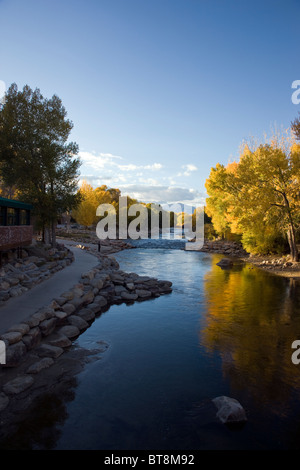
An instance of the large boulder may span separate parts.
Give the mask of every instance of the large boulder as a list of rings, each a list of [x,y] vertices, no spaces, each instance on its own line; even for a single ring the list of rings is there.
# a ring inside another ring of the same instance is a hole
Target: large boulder
[[[220,266],[222,268],[229,268],[233,266],[233,261],[231,259],[227,258],[224,258],[220,260],[217,264],[217,266]]]
[[[242,406],[236,399],[225,396],[220,396],[213,399],[212,401],[215,405],[218,410],[216,415],[222,423],[228,424],[235,423],[245,423],[247,420],[246,414],[244,409]]]
[[[30,375],[27,375],[23,376],[19,376],[9,382],[5,384],[4,383],[3,389],[4,393],[8,395],[15,395],[21,393],[32,385],[34,381],[32,377]]]
[[[27,350],[27,349],[23,341],[19,341],[19,342],[8,346],[6,350],[6,364],[4,364],[8,367],[17,367],[23,360],[26,354]]]

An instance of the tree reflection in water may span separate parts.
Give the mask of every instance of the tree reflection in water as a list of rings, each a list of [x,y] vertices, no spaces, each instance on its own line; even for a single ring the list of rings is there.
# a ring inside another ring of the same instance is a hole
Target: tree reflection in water
[[[222,366],[224,377],[229,380],[233,393],[245,393],[251,397],[257,407],[274,404],[273,412],[284,413],[294,390],[300,388],[300,369],[291,362],[292,351],[291,346],[293,341],[300,338],[300,285],[299,281],[282,278],[252,267],[247,264],[239,264],[230,269],[223,269],[212,263],[212,269],[205,274],[204,286],[207,308],[203,329],[199,332],[200,341],[207,351],[213,352],[218,351],[222,359]]]

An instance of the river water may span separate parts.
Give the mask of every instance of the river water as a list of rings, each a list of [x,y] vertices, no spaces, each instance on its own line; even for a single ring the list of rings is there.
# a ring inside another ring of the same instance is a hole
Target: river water
[[[115,305],[99,317],[77,340],[77,345],[92,349],[100,340],[110,345],[106,352],[87,365],[78,376],[73,398],[65,404],[64,417],[55,427],[55,442],[51,444],[52,449],[152,450],[157,449],[185,450],[192,449],[297,449],[300,436],[300,367],[291,362],[291,343],[300,337],[300,284],[281,278],[239,262],[231,269],[222,269],[216,264],[223,256],[183,250],[182,240],[163,244],[137,243],[135,250],[126,250],[115,255],[122,270],[173,281],[173,292],[155,299],[128,305]],[[232,429],[218,421],[212,399],[221,395],[237,398],[245,409],[249,421],[239,429]]]

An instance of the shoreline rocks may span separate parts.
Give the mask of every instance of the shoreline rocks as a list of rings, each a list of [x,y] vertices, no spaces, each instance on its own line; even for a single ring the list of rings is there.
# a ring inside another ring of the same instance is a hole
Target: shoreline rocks
[[[74,261],[74,254],[67,248],[63,245],[57,244],[55,248],[48,246],[44,246],[37,244],[22,250],[22,258],[13,257],[11,254],[9,258],[0,268],[0,308],[11,298],[19,296],[43,281],[48,279],[55,273],[69,265]]]
[[[206,240],[203,246],[199,251],[204,252],[222,254],[233,257],[245,257],[249,255],[243,248],[241,243],[222,240],[216,240],[212,241]]]
[[[172,282],[165,280],[160,280],[146,276],[140,276],[135,273],[127,273],[121,270],[115,258],[99,254],[95,255],[99,258],[99,264],[91,270],[82,274],[77,284],[71,289],[61,294],[50,303],[32,314],[27,320],[13,326],[6,332],[0,336],[1,340],[5,342],[6,348],[6,364],[1,366],[0,375],[0,407],[5,408],[10,406],[13,397],[20,397],[25,390],[30,394],[30,387],[34,386],[36,379],[45,369],[49,369],[65,352],[69,351],[75,340],[92,324],[94,320],[114,304],[140,302],[156,298],[162,295],[172,292]],[[30,364],[24,376],[20,373],[29,360]],[[19,378],[16,382],[10,383],[15,378]]]

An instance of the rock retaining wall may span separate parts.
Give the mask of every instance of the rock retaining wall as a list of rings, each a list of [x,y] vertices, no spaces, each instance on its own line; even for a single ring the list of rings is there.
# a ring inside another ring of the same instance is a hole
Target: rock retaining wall
[[[37,247],[22,250],[22,258],[16,258],[12,257],[0,268],[0,308],[8,300],[12,297],[19,296],[41,282],[47,279],[53,274],[71,264],[74,259],[73,253],[63,245],[57,245],[56,249],[49,247],[46,249],[41,250]]]
[[[40,363],[40,359],[45,357],[50,358],[58,357],[63,352],[64,348],[70,346],[73,340],[89,327],[97,315],[108,309],[110,305],[124,302],[128,303],[154,298],[172,291],[171,282],[138,275],[134,273],[126,273],[120,270],[118,264],[114,258],[102,257],[101,263],[92,270],[82,274],[80,281],[70,290],[55,298],[52,302],[33,314],[25,321],[12,327],[0,337],[6,343],[6,364],[4,368],[17,367],[24,360],[26,353],[30,351],[37,355],[38,367],[48,366],[47,360]]]
[[[243,248],[241,244],[237,242],[225,241],[222,240],[208,241],[209,240],[205,241],[203,246],[200,251],[206,252],[215,253],[225,254],[229,256],[242,257],[248,256],[248,254]]]

